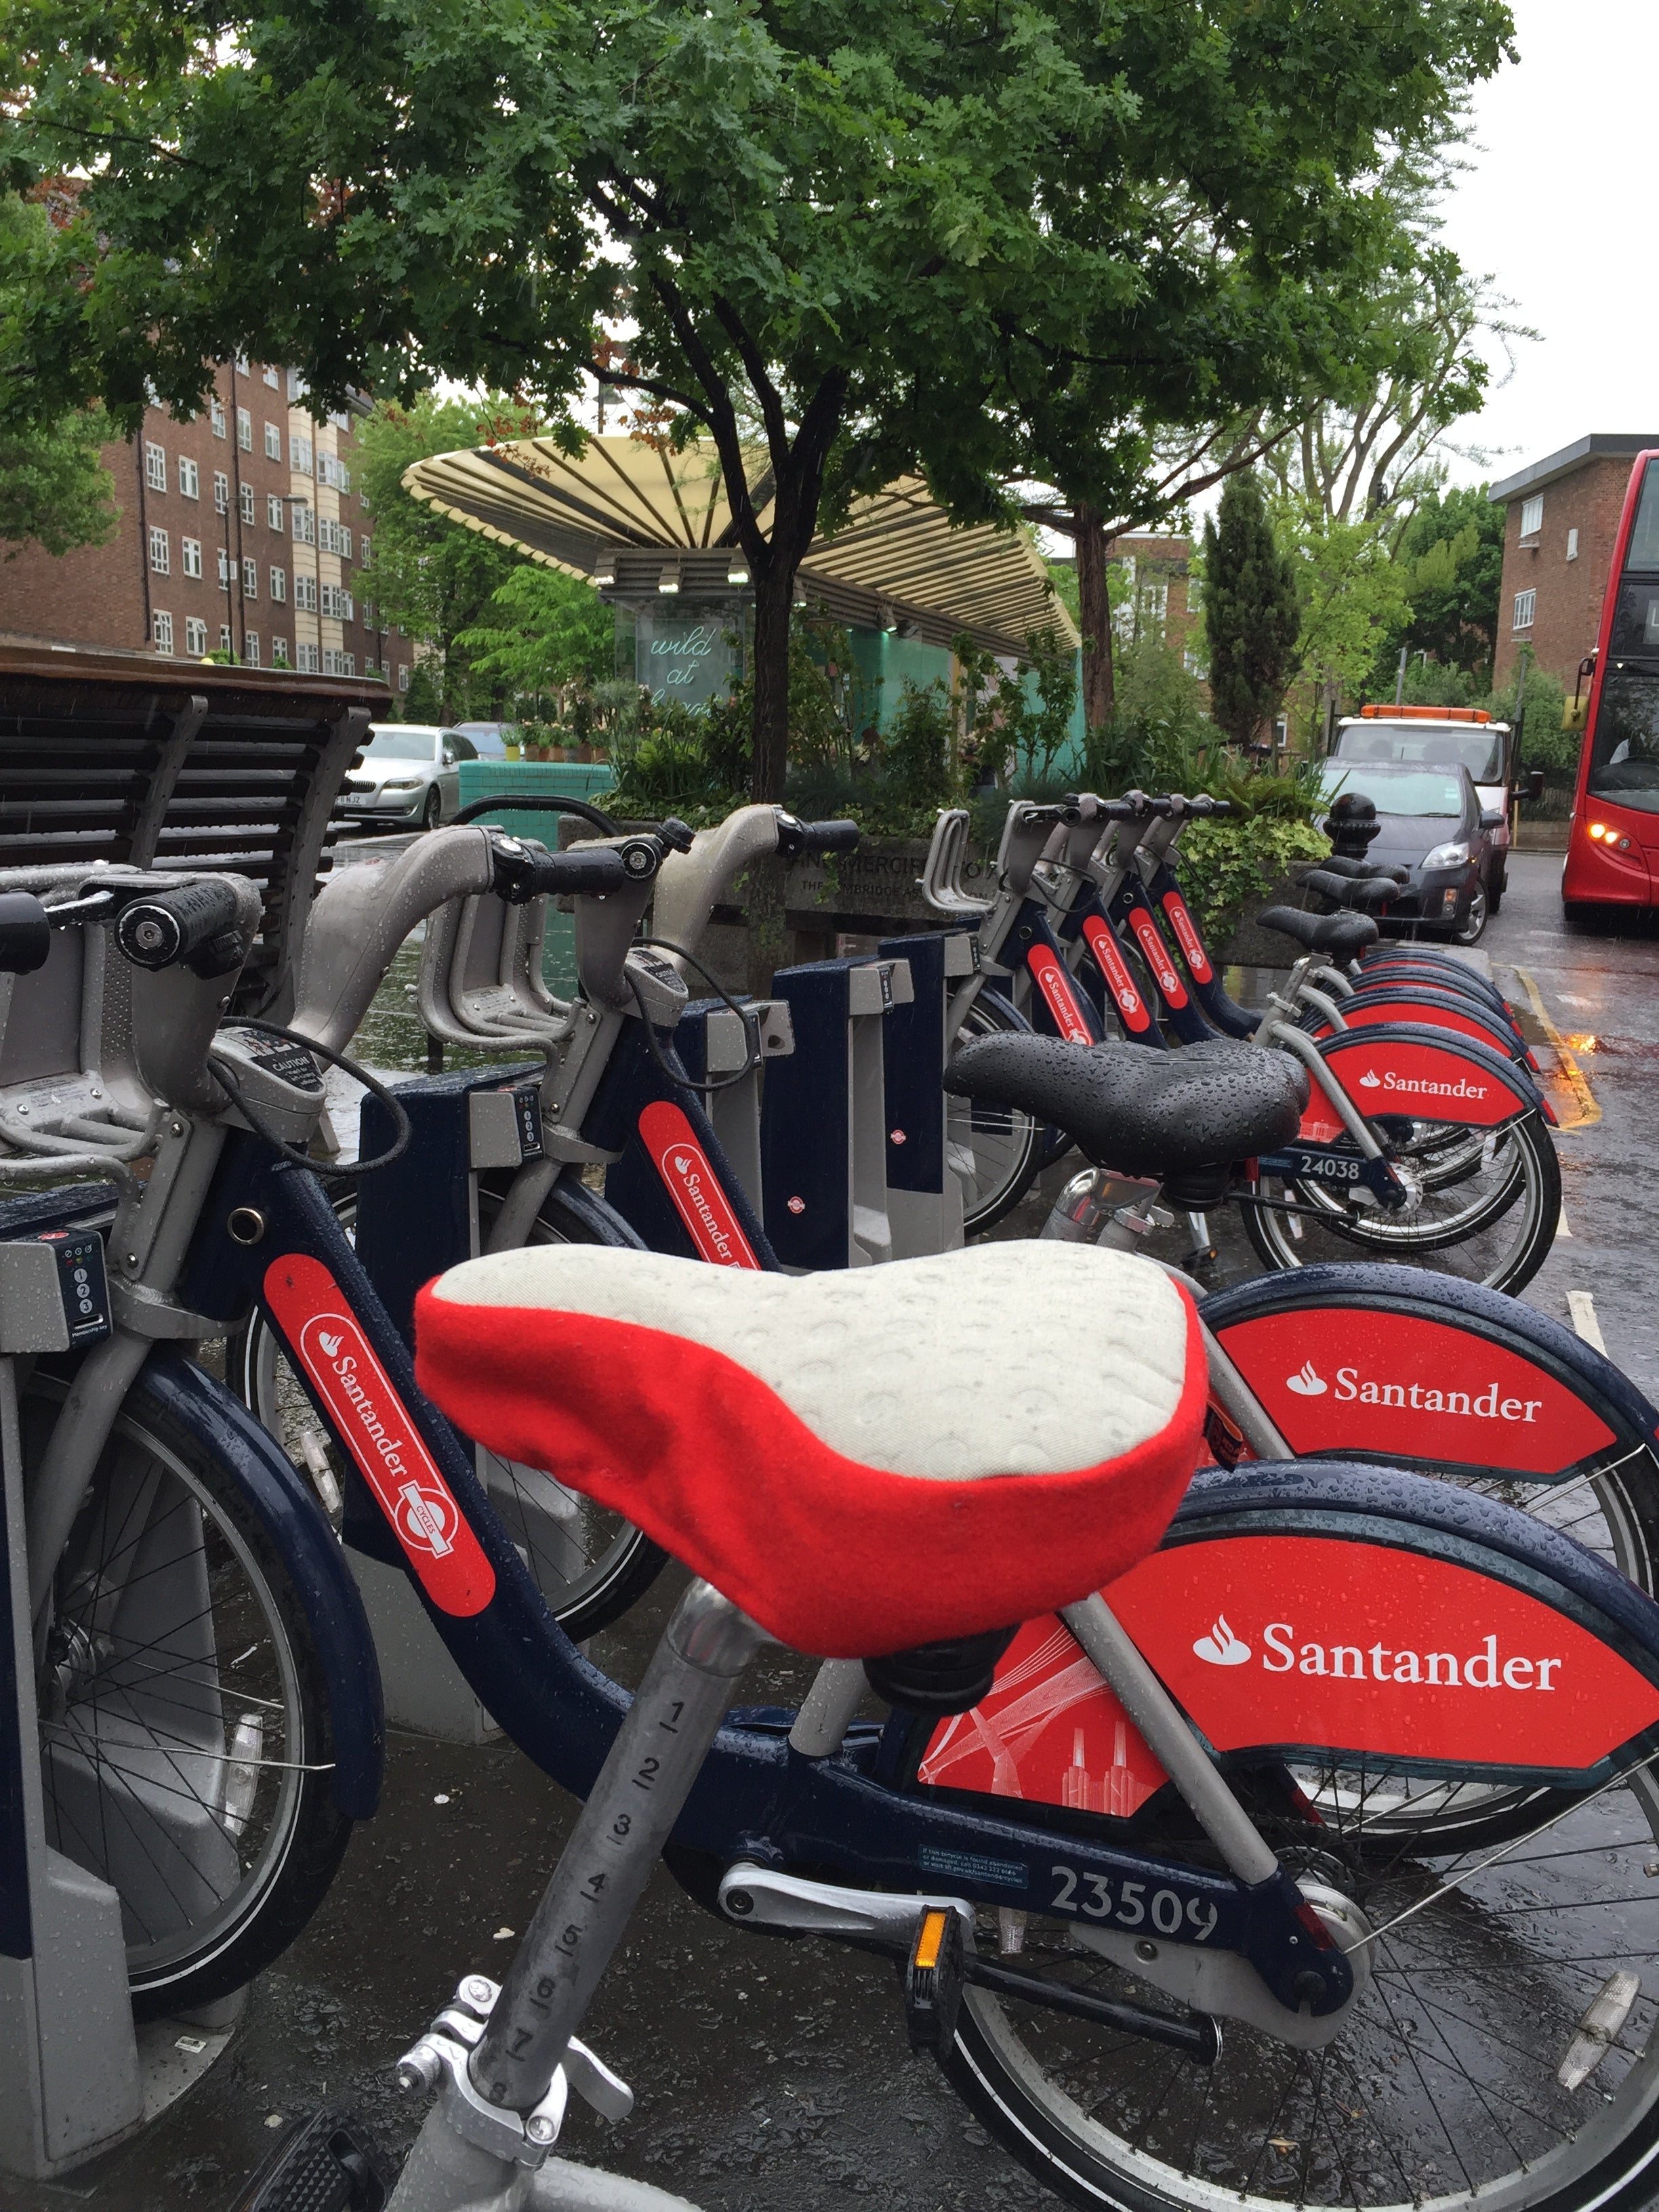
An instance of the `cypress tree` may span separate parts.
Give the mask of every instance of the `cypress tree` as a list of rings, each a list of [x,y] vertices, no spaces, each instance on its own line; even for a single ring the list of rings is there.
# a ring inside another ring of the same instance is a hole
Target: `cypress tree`
[[[1243,745],[1255,741],[1276,718],[1292,675],[1300,617],[1297,578],[1291,557],[1278,544],[1256,477],[1250,471],[1229,477],[1220,501],[1218,519],[1206,521],[1205,535],[1205,611],[1212,718],[1231,740]]]

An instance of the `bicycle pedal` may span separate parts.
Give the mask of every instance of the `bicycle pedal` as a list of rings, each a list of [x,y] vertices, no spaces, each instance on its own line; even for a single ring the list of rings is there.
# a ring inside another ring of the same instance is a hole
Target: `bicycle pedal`
[[[903,1993],[907,2029],[912,2050],[945,2059],[953,2043],[964,1977],[964,1951],[962,1919],[957,1913],[931,1906],[923,1914],[904,1969]]]
[[[295,2122],[237,2199],[233,2212],[382,2212],[389,2199],[392,2177],[372,2136],[360,2121],[348,2112],[324,2110]]]

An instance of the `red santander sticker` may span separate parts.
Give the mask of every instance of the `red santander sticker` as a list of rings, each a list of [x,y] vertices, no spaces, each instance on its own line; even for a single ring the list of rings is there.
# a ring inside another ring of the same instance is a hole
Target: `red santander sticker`
[[[1110,991],[1118,1013],[1127,1028],[1134,1034],[1143,1034],[1151,1028],[1151,1016],[1108,924],[1100,915],[1091,914],[1085,917],[1082,933]]]
[[[667,1101],[654,1101],[642,1111],[638,1124],[640,1138],[700,1257],[714,1265],[758,1269],[760,1265],[732,1212],[722,1184],[683,1109]]]
[[[1415,1315],[1320,1305],[1249,1317],[1220,1332],[1220,1341],[1294,1451],[1300,1455],[1358,1447],[1433,1464],[1498,1468],[1533,1475],[1557,1475],[1597,1457],[1615,1442],[1613,1431],[1558,1379],[1516,1352],[1467,1330]]]
[[[1087,1045],[1096,1042],[1092,1029],[1084,1013],[1066,970],[1048,945],[1035,944],[1027,955],[1027,965],[1048,1007],[1060,1037],[1066,1041]]]
[[[1139,907],[1131,908],[1128,916],[1129,923],[1169,1006],[1180,1008],[1187,1004],[1187,994],[1181,983],[1166,943],[1151,913]]]
[[[274,1318],[388,1519],[422,1586],[440,1610],[459,1618],[482,1613],[495,1594],[495,1571],[328,1268],[307,1255],[291,1254],[275,1260],[266,1270],[263,1291]]]
[[[1192,918],[1179,891],[1170,890],[1162,895],[1161,905],[1194,980],[1200,984],[1206,984],[1212,979],[1213,972]]]

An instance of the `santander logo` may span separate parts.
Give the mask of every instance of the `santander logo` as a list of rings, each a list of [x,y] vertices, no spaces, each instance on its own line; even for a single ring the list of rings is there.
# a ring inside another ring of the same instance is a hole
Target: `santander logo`
[[[683,1109],[667,1101],[655,1101],[642,1111],[638,1125],[641,1139],[700,1257],[714,1265],[758,1269],[760,1264],[733,1213],[723,1186]]]
[[[1165,943],[1152,915],[1139,908],[1131,909],[1128,921],[1163,994],[1171,1006],[1183,1006],[1187,1002],[1187,995],[1180,981]]]
[[[1304,1398],[1323,1395],[1329,1387],[1319,1375],[1310,1358],[1298,1372],[1285,1378],[1285,1387],[1294,1394]]]
[[[1094,1034],[1079,1006],[1067,975],[1048,945],[1035,945],[1027,955],[1027,963],[1055,1023],[1058,1032],[1064,1041],[1087,1045],[1095,1042]]]
[[[1085,940],[1111,992],[1119,1013],[1128,1029],[1140,1034],[1151,1026],[1151,1017],[1108,924],[1097,915],[1089,915],[1082,923]]]
[[[1382,1089],[1399,1093],[1440,1097],[1483,1099],[1488,1095],[1488,1085],[1470,1083],[1467,1078],[1460,1078],[1454,1083],[1425,1077],[1405,1076],[1388,1068],[1380,1078],[1375,1070],[1367,1070],[1358,1078],[1358,1086],[1369,1090]]]
[[[417,1577],[436,1607],[453,1615],[468,1617],[484,1610],[495,1593],[495,1572],[391,1380],[327,1268],[306,1255],[289,1254],[270,1263],[263,1288],[273,1316],[327,1415],[389,1521]]]
[[[1236,1636],[1224,1614],[1218,1614],[1208,1633],[1195,1641],[1191,1648],[1196,1656],[1213,1665],[1233,1667],[1247,1663],[1252,1656],[1251,1647]]]
[[[1164,895],[1161,904],[1194,979],[1202,985],[1212,980],[1212,971],[1194,924],[1182,896],[1177,892],[1170,891]]]

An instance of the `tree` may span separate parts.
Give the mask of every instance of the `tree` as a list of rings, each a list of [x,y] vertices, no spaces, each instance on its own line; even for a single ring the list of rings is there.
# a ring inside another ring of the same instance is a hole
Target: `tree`
[[[78,545],[108,542],[118,525],[112,478],[102,462],[101,449],[112,438],[112,428],[101,407],[72,407],[44,419],[24,418],[0,429],[0,540],[15,545],[33,539],[55,556]],[[25,290],[37,259],[50,252],[51,225],[46,210],[9,193],[0,195],[0,360],[3,362],[12,332],[26,314]]]
[[[763,9],[751,0],[477,0],[465,10],[378,1],[290,12],[187,0],[14,0],[0,19],[0,84],[10,86],[15,173],[80,161],[89,173],[61,286],[34,319],[43,374],[135,408],[147,379],[173,404],[200,394],[205,363],[236,343],[301,367],[319,405],[441,374],[518,391],[558,417],[593,383],[656,410],[661,435],[711,441],[755,586],[753,790],[779,796],[786,760],[788,637],[794,573],[813,536],[857,492],[919,467],[961,515],[1010,514],[1004,482],[1019,471],[1114,514],[1142,453],[1129,423],[1214,420],[1301,381],[1313,359],[1342,359],[1349,292],[1367,279],[1394,220],[1374,189],[1388,147],[1436,136],[1470,82],[1498,66],[1512,27],[1502,0],[1327,0],[1310,37],[1304,0],[1118,0],[1109,13],[1053,0],[881,9],[855,0]]]
[[[480,669],[468,640],[486,620],[495,594],[529,564],[521,555],[444,517],[404,490],[402,477],[412,462],[427,455],[477,445],[494,434],[522,434],[539,427],[536,418],[516,410],[504,418],[500,404],[440,399],[428,392],[405,407],[382,402],[358,428],[360,488],[371,512],[372,559],[360,585],[363,598],[377,605],[380,617],[430,649],[416,664],[431,718],[459,720],[476,710],[497,709],[507,694],[505,674]],[[416,696],[412,689],[404,708],[414,716]]]
[[[1205,537],[1205,613],[1212,718],[1235,743],[1255,743],[1276,716],[1295,670],[1301,611],[1295,563],[1279,545],[1255,475],[1245,471],[1228,478],[1217,518],[1206,521]]]
[[[533,700],[538,718],[550,703],[556,716],[562,711],[562,696],[571,686],[589,686],[613,674],[616,621],[591,585],[558,571],[526,562],[515,568],[492,595],[482,622],[460,634],[456,643],[470,655],[476,673],[504,686],[508,698]]]
[[[1505,517],[1504,507],[1490,501],[1486,484],[1444,491],[1434,487],[1423,495],[1401,537],[1395,558],[1404,572],[1408,609],[1404,623],[1389,632],[1378,653],[1374,684],[1392,679],[1401,647],[1413,656],[1424,653],[1447,671],[1460,671],[1471,679],[1471,690],[1490,682],[1497,647]]]

